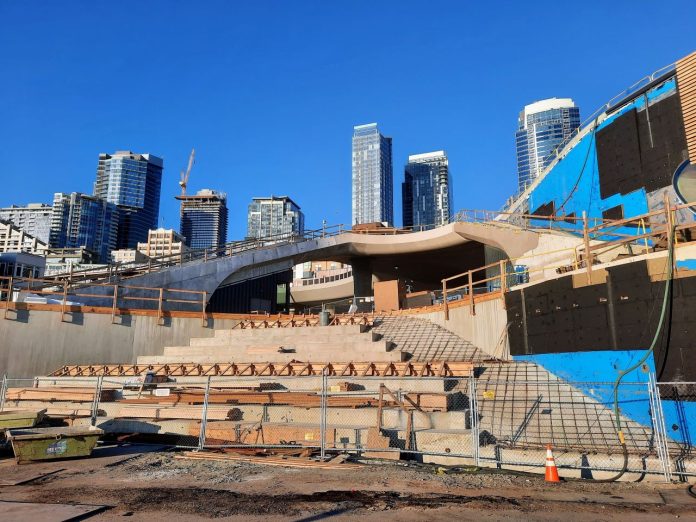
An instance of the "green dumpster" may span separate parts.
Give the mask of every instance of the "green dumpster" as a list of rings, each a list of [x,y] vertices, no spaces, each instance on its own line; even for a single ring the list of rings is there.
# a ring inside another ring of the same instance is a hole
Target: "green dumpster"
[[[96,428],[90,429],[66,427],[54,427],[50,428],[18,429],[6,430],[7,439],[11,442],[17,464],[22,463],[36,461],[89,456],[94,448],[103,431]]]
[[[31,428],[41,421],[46,413],[46,409],[40,410],[26,410],[4,411],[0,411],[0,430],[4,429],[19,428]]]

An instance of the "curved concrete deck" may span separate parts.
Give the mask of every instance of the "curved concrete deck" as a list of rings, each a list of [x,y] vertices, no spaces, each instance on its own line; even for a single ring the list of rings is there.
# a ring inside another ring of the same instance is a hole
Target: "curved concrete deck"
[[[294,265],[307,261],[330,259],[354,265],[354,274],[361,260],[386,256],[434,252],[475,242],[500,249],[510,257],[517,257],[537,247],[540,234],[533,231],[523,230],[507,224],[495,225],[457,222],[430,230],[405,234],[387,235],[346,233],[330,237],[275,245],[241,253],[234,256],[195,262],[128,279],[130,285],[207,291],[209,298],[220,285],[233,283],[243,277],[255,277],[290,268]]]

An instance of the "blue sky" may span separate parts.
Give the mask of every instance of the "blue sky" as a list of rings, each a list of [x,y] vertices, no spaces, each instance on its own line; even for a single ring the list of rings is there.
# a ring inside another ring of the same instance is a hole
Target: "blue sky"
[[[351,126],[377,121],[383,133],[393,137],[396,221],[401,224],[400,184],[407,155],[441,149],[449,154],[456,208],[498,209],[516,186],[514,136],[517,114],[525,104],[548,96],[573,97],[585,116],[630,84],[696,49],[694,2],[590,1],[565,7],[566,2],[364,1],[82,1],[43,2],[0,0],[0,143],[2,147],[0,206],[51,201],[54,191],[91,193],[99,153],[125,149],[159,155],[165,159],[160,222],[178,229],[177,181],[192,146],[198,152],[188,189],[215,188],[229,193],[230,240],[244,236],[247,206],[252,196],[289,194],[302,206],[309,227],[350,222]]]

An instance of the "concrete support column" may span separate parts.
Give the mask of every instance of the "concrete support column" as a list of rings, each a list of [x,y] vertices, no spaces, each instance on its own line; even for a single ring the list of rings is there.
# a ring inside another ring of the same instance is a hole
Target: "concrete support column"
[[[359,297],[364,297],[373,296],[372,277],[372,261],[368,258],[353,258],[350,263],[352,268],[354,287],[354,296]]]

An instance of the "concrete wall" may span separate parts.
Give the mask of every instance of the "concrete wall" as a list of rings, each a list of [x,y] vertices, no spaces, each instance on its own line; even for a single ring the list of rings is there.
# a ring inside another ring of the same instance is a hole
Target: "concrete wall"
[[[200,318],[165,318],[164,326],[158,326],[156,317],[124,315],[116,319],[121,323],[111,325],[111,316],[106,314],[82,313],[65,314],[67,322],[60,322],[60,313],[49,311],[21,310],[17,312],[9,311],[7,321],[0,316],[0,374],[6,374],[11,377],[30,377],[47,374],[63,365],[78,364],[135,363],[138,355],[161,355],[165,346],[187,345],[191,337],[212,337],[214,328],[221,329],[233,327],[239,321],[228,319],[209,319],[207,328],[202,326]]]
[[[492,356],[506,360],[510,359],[509,348],[506,331],[507,323],[507,316],[503,300],[498,298],[475,304],[476,315],[471,315],[469,305],[449,309],[449,320],[445,320],[444,311],[438,311],[422,314],[414,314],[414,317],[425,318],[465,339]]]

